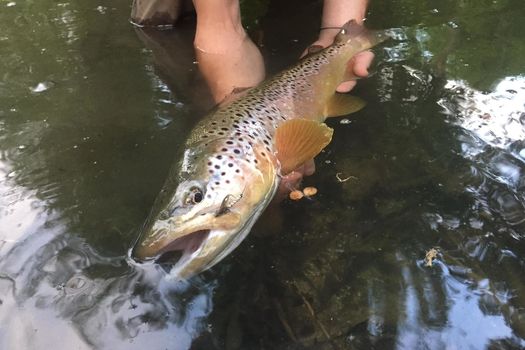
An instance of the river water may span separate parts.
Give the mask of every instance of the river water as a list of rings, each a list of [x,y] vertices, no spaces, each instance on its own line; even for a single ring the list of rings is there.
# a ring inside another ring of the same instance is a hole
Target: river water
[[[143,268],[127,264],[126,256],[189,130],[213,104],[194,64],[192,45],[195,18],[187,15],[172,32],[138,31],[128,23],[130,3],[123,0],[71,2],[2,0],[0,10],[0,349],[433,349],[519,349],[525,347],[525,69],[524,8],[522,0],[464,1],[373,0],[366,25],[375,28],[391,28],[392,39],[377,49],[372,77],[360,82],[354,93],[367,100],[368,107],[350,117],[328,121],[335,130],[334,142],[317,158],[317,172],[304,181],[320,190],[311,200],[287,201],[267,212],[244,243],[218,266],[188,281],[175,283],[165,279],[167,266],[156,265]],[[254,40],[260,45],[270,74],[290,65],[315,38],[320,18],[321,1],[245,1],[246,23]],[[435,251],[435,260],[427,267],[426,253]]]

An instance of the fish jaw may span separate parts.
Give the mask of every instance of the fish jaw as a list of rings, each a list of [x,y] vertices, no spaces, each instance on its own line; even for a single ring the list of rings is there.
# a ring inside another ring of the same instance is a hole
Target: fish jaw
[[[138,242],[136,243],[131,252],[132,258],[138,262],[146,262],[155,260],[165,253],[171,251],[180,250],[185,253],[189,252],[193,253],[206,239],[212,230],[220,232],[229,232],[234,230],[240,224],[240,217],[232,213],[218,221],[213,214],[209,213],[188,218],[188,215],[181,215],[181,217],[164,219],[156,218],[151,227],[146,227]]]
[[[166,253],[172,251],[181,251],[181,255],[177,262],[172,267],[169,275],[171,279],[186,279],[212,267],[228,255],[244,240],[259,217],[273,197],[278,186],[279,179],[275,177],[276,182],[260,202],[253,208],[241,211],[232,211],[222,216],[222,220],[210,217],[203,220],[207,224],[193,225],[183,224],[171,230],[164,228],[158,231],[152,230],[145,234],[145,238],[136,244],[131,253],[133,260],[142,262],[149,261],[154,261]],[[162,226],[157,223],[157,227]]]
[[[208,232],[205,238],[197,249],[193,251],[185,251],[177,262],[171,269],[169,275],[169,279],[176,280],[187,279],[214,266],[228,255],[245,239],[249,232],[268,204],[273,196],[278,186],[275,186],[264,201],[262,201],[258,207],[256,207],[242,227],[231,230],[212,230]]]
[[[213,266],[224,258],[240,244],[248,234],[254,224],[275,194],[280,180],[276,175],[276,170],[273,163],[260,160],[260,168],[256,170],[246,166],[242,166],[246,181],[242,183],[231,182],[229,187],[222,188],[196,205],[186,210],[177,209],[167,218],[158,214],[167,208],[159,208],[160,210],[151,214],[138,241],[130,252],[131,258],[135,261],[140,263],[157,261],[164,253],[175,251],[181,251],[181,256],[173,266],[169,276],[175,279],[186,279]],[[176,207],[180,202],[181,187],[191,187],[191,183],[201,183],[205,181],[190,181],[189,184],[181,184],[169,200],[164,202]],[[232,201],[233,205],[224,210],[220,209],[224,202],[225,197],[232,193],[236,194],[241,193],[238,199]]]

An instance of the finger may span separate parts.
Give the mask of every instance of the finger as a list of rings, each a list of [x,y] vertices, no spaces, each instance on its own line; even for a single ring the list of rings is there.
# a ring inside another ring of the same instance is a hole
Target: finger
[[[290,191],[295,189],[300,183],[303,177],[304,176],[308,176],[312,175],[315,171],[315,163],[313,159],[306,162],[298,168],[292,172],[286,175],[281,178],[281,183],[280,185],[281,189]]]
[[[304,50],[300,57],[301,58],[305,57],[305,56],[313,54],[322,50],[326,47],[320,43],[316,42],[314,43]]]
[[[313,159],[312,159],[308,161],[303,165],[303,172],[304,176],[308,176],[312,175],[315,171],[316,167],[315,168],[315,163]]]
[[[295,189],[297,185],[301,182],[303,175],[302,173],[294,171],[281,179],[281,187],[282,187],[286,190],[291,191]]]
[[[337,87],[336,91],[340,93],[346,93],[352,90],[355,86],[357,82],[354,80],[349,80],[351,81],[346,81],[342,83]]]
[[[302,174],[298,172],[293,172],[281,178],[278,190],[274,201],[279,202],[286,198],[289,193],[299,187],[302,179]]]
[[[351,68],[353,73],[357,76],[361,77],[365,77],[369,74],[368,70],[374,58],[373,52],[369,51],[365,51],[359,53],[353,57],[350,64],[352,64]]]
[[[347,68],[351,73],[350,75],[356,76],[356,78],[361,77],[366,77],[368,74],[368,69],[372,62],[374,58],[374,54],[370,51],[365,51],[355,55],[348,63]],[[342,83],[337,87],[336,91],[342,93],[348,92],[354,88],[356,84],[356,80],[350,80]]]

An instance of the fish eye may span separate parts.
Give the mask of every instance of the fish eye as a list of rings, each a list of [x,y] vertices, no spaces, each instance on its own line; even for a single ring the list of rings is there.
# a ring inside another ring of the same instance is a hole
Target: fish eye
[[[204,196],[203,192],[200,188],[196,187],[191,187],[188,194],[185,199],[185,201],[184,201],[186,205],[190,205],[199,203],[203,200]]]

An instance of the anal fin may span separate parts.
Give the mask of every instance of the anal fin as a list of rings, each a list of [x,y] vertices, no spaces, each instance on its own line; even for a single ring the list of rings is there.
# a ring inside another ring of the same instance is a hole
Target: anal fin
[[[365,101],[358,97],[346,94],[336,93],[330,98],[325,108],[325,118],[341,116],[353,113],[358,111],[366,105]]]

